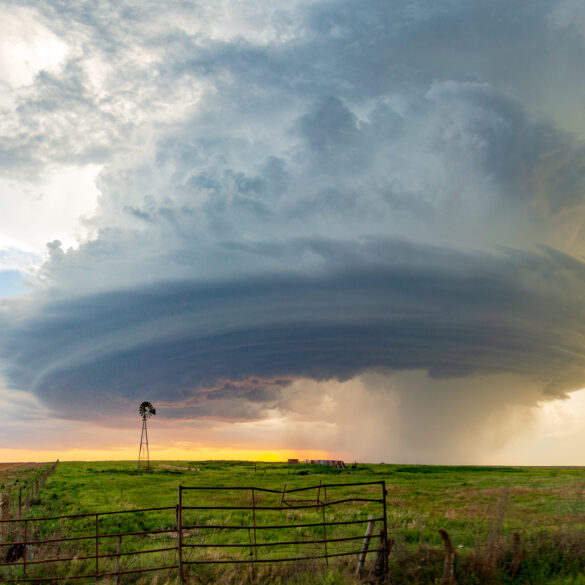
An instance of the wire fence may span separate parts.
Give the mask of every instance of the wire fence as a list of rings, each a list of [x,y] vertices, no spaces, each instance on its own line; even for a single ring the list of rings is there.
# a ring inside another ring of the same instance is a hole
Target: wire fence
[[[2,495],[0,498],[0,519],[6,519],[20,517],[30,509],[32,504],[38,500],[40,492],[49,477],[55,470],[59,462],[58,460],[51,464],[28,468],[27,473],[18,478],[16,482],[12,483],[8,486],[4,486]]]

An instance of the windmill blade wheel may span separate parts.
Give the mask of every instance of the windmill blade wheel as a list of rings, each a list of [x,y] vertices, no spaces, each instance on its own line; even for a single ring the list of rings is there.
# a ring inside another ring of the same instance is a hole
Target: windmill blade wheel
[[[140,404],[140,405],[138,410],[140,415],[143,419],[147,419],[156,414],[156,410],[150,402],[146,401],[145,401]]]

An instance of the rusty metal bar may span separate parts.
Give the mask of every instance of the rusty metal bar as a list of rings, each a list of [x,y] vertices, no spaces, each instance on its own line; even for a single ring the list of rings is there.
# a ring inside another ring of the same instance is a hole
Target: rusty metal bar
[[[316,509],[321,502],[317,500],[305,499],[306,498],[300,499],[288,498],[284,503],[291,509],[295,509],[299,507],[292,504],[290,502],[297,503],[295,502],[314,503]]]
[[[171,528],[167,529],[159,529],[143,531],[127,532],[122,533],[118,533],[100,534],[100,539],[117,537],[124,536],[136,536],[148,534],[157,534],[172,533],[176,532],[176,528]]]
[[[32,577],[24,579],[22,578],[10,578],[6,579],[4,577],[2,583],[40,582],[47,582],[71,580],[88,579],[95,577],[94,573],[84,575],[71,575],[60,577],[50,577],[46,578],[38,577]],[[176,569],[177,565],[172,565],[157,567],[122,571],[118,573],[110,572],[103,573],[99,576],[111,576],[142,573],[167,570]]]
[[[249,506],[184,506],[183,509],[188,510],[250,510],[253,508]],[[348,498],[341,500],[333,500],[322,505],[331,506],[346,503],[359,502],[382,503],[382,499],[363,498],[359,498]],[[256,506],[256,510],[271,511],[282,511],[282,508],[278,506]],[[292,506],[288,509],[310,509],[315,508],[315,504],[310,505]]]
[[[250,543],[232,544],[183,544],[183,548],[245,548],[256,547],[260,548],[264,547],[287,546],[295,545],[316,544],[339,542],[345,542],[359,540],[363,540],[364,536],[354,536],[352,537],[342,537],[326,539],[290,541],[281,541],[263,542],[255,544]],[[379,535],[377,536],[372,536],[372,538],[381,538]],[[322,556],[318,558],[324,558]]]
[[[313,560],[322,559],[323,555],[314,555],[312,556],[290,557],[279,558],[261,559],[254,562],[263,563],[292,562],[303,560]],[[225,560],[212,560],[190,561],[184,561],[183,565],[212,564],[241,564],[251,562],[247,559],[227,559]],[[335,553],[330,553],[328,558],[346,556],[359,555],[361,550],[354,550],[354,551]],[[377,551],[373,550],[369,550],[367,554],[371,554]]]
[[[127,570],[116,573],[114,572],[110,572],[102,573],[101,576],[112,576],[130,574],[150,572],[166,570],[176,569],[178,565],[175,564],[159,567],[148,568],[132,570]]]
[[[173,546],[171,547],[167,547],[156,549],[141,550],[128,552],[98,554],[100,559],[122,556],[135,556],[152,553],[171,551],[175,551],[177,547]],[[26,565],[30,565],[61,562],[79,560],[88,560],[95,559],[97,555],[93,554],[92,555],[68,557],[63,557],[48,559],[44,559],[33,561],[27,561]],[[11,563],[0,563],[0,567],[11,566],[17,566],[24,565],[24,562],[18,561]]]
[[[0,523],[13,522],[21,522],[25,520],[30,521],[42,521],[66,519],[72,519],[93,517],[97,514],[95,513],[87,513],[66,515],[49,517],[42,517],[22,518],[6,520],[0,520]],[[157,511],[174,510],[177,506],[168,506],[166,507],[159,507],[144,509],[138,509],[114,511],[106,511],[97,513],[101,516],[111,515],[128,514]]]
[[[254,526],[238,525],[216,525],[218,524],[208,525],[197,524],[183,526],[183,530],[206,529],[218,529],[243,530],[252,529]],[[283,525],[265,525],[257,526],[257,530],[268,529],[302,528],[314,527],[318,527],[322,526],[322,522],[316,523],[287,524]],[[328,521],[327,526],[347,525],[358,524],[364,524],[368,522],[368,519],[362,519],[360,520],[336,521]],[[383,521],[382,517],[374,518],[375,521]]]
[[[236,491],[249,490],[251,486],[182,486],[183,490],[204,490],[217,491],[221,490],[226,491]],[[357,487],[373,485],[379,485],[383,482],[379,479],[379,481],[350,483],[330,484],[322,484],[322,487],[328,488],[351,487]],[[282,494],[281,490],[269,489],[270,488],[253,487],[257,491],[267,492],[277,494]],[[289,489],[286,491],[289,493],[312,490],[317,486],[311,486],[309,487],[305,487]]]
[[[172,533],[176,532],[176,529],[157,529],[155,530],[139,531],[120,533],[100,534],[100,539],[124,536],[138,536],[152,534],[157,534]],[[30,540],[26,542],[29,544],[45,544],[59,542],[63,542],[85,540],[95,540],[95,534],[86,536],[70,537],[55,538],[40,540]],[[5,546],[11,546],[15,544],[24,544],[24,542],[12,541],[14,542],[0,542],[0,547]]]

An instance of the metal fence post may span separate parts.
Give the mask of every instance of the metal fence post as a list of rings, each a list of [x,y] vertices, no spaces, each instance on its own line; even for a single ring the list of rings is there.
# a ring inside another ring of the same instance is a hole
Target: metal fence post
[[[325,501],[321,504],[322,512],[323,532],[325,559],[326,564],[327,568],[329,566],[328,559],[327,535],[326,525],[325,506]]]
[[[384,578],[388,575],[389,570],[388,553],[388,540],[387,517],[387,510],[386,497],[387,493],[385,480],[382,480],[381,485],[382,489],[383,509],[383,539],[384,561]]]
[[[24,539],[23,558],[23,574],[26,578],[27,568],[27,545],[28,525],[28,521],[24,519],[24,536],[23,541]]]
[[[255,496],[255,491],[253,487],[252,490],[252,501],[253,523],[254,545],[254,550],[255,554],[254,557],[257,562],[258,559],[257,535],[256,532],[256,519]]]
[[[178,568],[180,583],[185,583],[183,564],[182,553],[182,486],[179,486],[178,498],[177,513],[177,542],[178,564]]]
[[[99,515],[95,513],[95,569],[96,585],[99,581]]]
[[[118,537],[117,548],[116,564],[115,568],[116,576],[116,584],[119,585],[120,580],[120,576],[119,572],[120,568],[120,555],[122,547],[122,536],[121,533]]]

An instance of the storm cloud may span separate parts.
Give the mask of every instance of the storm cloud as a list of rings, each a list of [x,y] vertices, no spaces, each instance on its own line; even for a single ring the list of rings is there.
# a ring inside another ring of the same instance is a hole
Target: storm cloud
[[[26,272],[30,294],[3,300],[0,309],[2,373],[10,388],[31,392],[57,418],[111,420],[140,400],[151,400],[167,418],[186,420],[258,421],[279,415],[311,419],[299,384],[333,393],[331,382],[346,390],[400,398],[380,403],[382,409],[401,411],[412,421],[439,395],[466,406],[462,417],[477,425],[482,413],[559,398],[585,386],[584,315],[585,128],[578,117],[585,89],[580,66],[585,55],[583,10],[574,2],[417,1],[384,2],[311,2],[169,2],[163,11],[152,2],[5,3],[7,30],[17,39],[24,24],[34,35],[7,46],[0,64],[3,120],[0,129],[1,196],[0,241],[2,266]],[[40,222],[32,210],[64,210]],[[35,39],[49,49],[35,60]],[[362,454],[384,455],[366,445]],[[495,388],[505,378],[507,391]]]
[[[368,370],[425,370],[434,379],[477,375],[511,373],[529,377],[541,388],[541,399],[557,397],[580,386],[585,365],[582,353],[584,304],[580,291],[585,283],[585,264],[557,252],[532,253],[504,250],[497,254],[462,252],[394,241],[373,241],[344,250],[343,243],[298,242],[298,250],[328,250],[331,266],[354,255],[354,262],[315,276],[289,275],[213,282],[171,281],[127,290],[45,301],[34,313],[17,319],[12,333],[5,336],[9,378],[19,387],[30,389],[57,412],[70,417],[93,417],[105,398],[114,410],[117,400],[137,401],[141,395],[151,400],[182,404],[181,415],[229,415],[219,402],[229,396],[251,402],[245,416],[260,416],[263,402],[278,405],[278,393],[265,393],[265,386],[284,387],[297,377],[346,380]],[[242,417],[240,407],[233,416]]]

